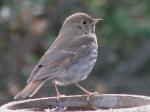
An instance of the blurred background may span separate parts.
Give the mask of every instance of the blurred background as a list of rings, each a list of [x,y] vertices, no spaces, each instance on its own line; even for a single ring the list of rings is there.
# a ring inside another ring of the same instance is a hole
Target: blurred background
[[[89,76],[86,80],[80,83],[82,85],[89,90],[94,91],[98,91],[99,93],[120,94],[122,93],[127,94],[150,95],[150,0],[78,0],[0,0],[0,105],[13,100],[14,95],[15,95],[22,89],[23,89],[30,74],[30,73],[35,65],[46,50],[51,44],[54,40],[58,33],[63,21],[71,14],[78,12],[83,12],[87,13],[96,18],[103,18],[103,22],[97,24],[96,32],[98,37],[99,47],[99,55],[98,60],[95,67]],[[51,96],[55,95],[54,89],[51,80],[44,85],[41,89],[33,98]],[[83,94],[83,92],[79,89],[73,85],[65,87],[60,87],[61,92],[66,95],[73,94]]]

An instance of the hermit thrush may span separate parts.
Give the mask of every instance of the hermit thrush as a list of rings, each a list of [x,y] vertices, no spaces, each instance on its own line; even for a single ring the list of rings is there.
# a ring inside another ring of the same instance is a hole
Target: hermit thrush
[[[85,89],[78,84],[79,81],[86,79],[88,75],[91,71],[95,64],[97,57],[98,49],[97,38],[95,32],[95,26],[97,22],[102,19],[95,19],[92,17],[84,13],[77,13],[68,17],[63,24],[63,25],[56,39],[39,61],[31,73],[31,74],[27,82],[27,86],[13,98],[17,99],[22,98],[31,97],[40,89],[47,80],[51,80],[54,84],[57,94],[58,95],[60,95],[56,85],[64,86],[66,85],[75,84],[81,89],[88,94],[90,94],[90,92]]]

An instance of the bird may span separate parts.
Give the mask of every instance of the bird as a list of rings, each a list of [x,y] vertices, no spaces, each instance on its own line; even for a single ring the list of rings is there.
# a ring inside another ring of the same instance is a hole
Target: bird
[[[27,81],[27,84],[24,89],[15,96],[14,99],[25,99],[25,98],[34,96],[45,83],[46,81],[51,80],[54,85],[57,96],[60,96],[61,94],[59,91],[57,86],[65,86],[69,85],[74,84],[88,94],[92,94],[93,93],[84,88],[79,84],[79,82],[84,80],[89,75],[93,68],[96,62],[98,54],[98,46],[97,37],[95,31],[95,27],[98,22],[99,21],[103,19],[95,19],[91,16],[85,13],[79,12],[74,14],[73,14],[66,18],[61,28],[57,37],[51,45],[38,62],[37,64],[32,71]]]

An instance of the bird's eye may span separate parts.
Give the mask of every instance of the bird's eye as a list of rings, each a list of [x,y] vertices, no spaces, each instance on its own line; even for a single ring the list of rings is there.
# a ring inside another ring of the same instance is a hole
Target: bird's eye
[[[87,21],[85,20],[81,21],[81,23],[85,25],[86,23],[87,25]]]

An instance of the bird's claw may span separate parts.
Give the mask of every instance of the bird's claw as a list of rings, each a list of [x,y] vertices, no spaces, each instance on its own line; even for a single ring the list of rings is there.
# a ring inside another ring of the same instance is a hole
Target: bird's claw
[[[67,96],[63,94],[58,94],[60,95],[57,95],[56,99],[57,97],[57,101],[58,101],[62,98],[61,97]]]

